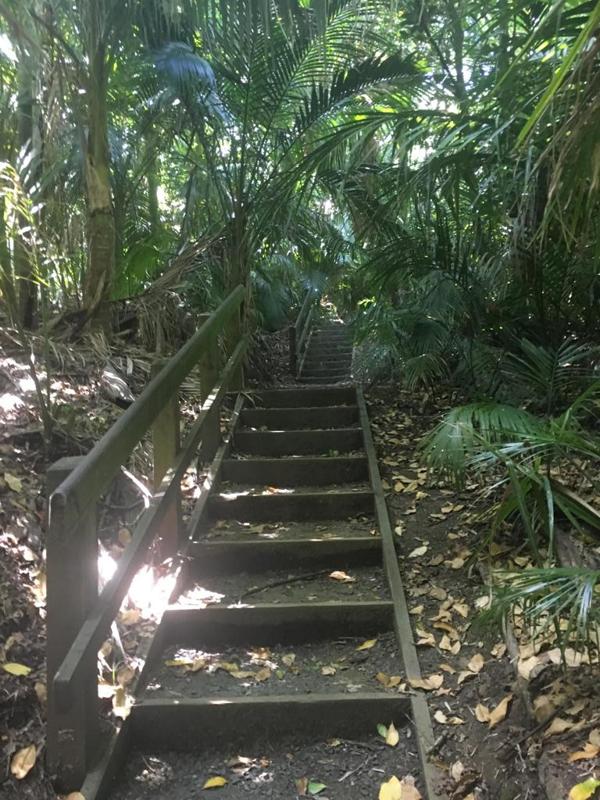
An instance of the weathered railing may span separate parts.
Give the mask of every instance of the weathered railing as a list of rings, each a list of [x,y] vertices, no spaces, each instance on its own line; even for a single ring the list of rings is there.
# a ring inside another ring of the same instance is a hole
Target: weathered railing
[[[242,363],[247,343],[241,332],[241,311],[245,290],[239,285],[212,315],[205,315],[197,332],[171,359],[158,365],[152,380],[139,397],[83,459],[62,459],[49,472],[50,509],[47,549],[47,643],[48,707],[47,761],[62,790],[78,789],[97,752],[100,733],[98,701],[97,655],[130,588],[131,580],[144,561],[151,543],[158,542],[163,556],[174,553],[182,535],[180,508],[180,482],[202,444],[203,456],[215,454],[219,438],[219,411],[225,392],[243,387]],[[139,520],[112,579],[98,593],[96,506],[135,448],[152,426],[154,498]],[[179,388],[194,367],[200,370],[202,410],[181,444],[179,422]],[[219,334],[224,336],[228,358],[223,366],[218,341]]]
[[[290,371],[293,375],[297,375],[301,366],[310,331],[314,313],[319,296],[318,292],[310,287],[307,291],[299,313],[293,326],[289,327],[289,339]]]

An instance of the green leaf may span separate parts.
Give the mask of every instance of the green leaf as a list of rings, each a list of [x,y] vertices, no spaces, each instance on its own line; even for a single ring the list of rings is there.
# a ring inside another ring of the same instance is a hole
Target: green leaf
[[[307,789],[309,794],[313,796],[317,795],[327,788],[325,784],[319,782],[313,781],[309,781]]]
[[[385,739],[387,736],[387,728],[388,727],[383,724],[379,723],[377,726],[377,730],[380,736]]]

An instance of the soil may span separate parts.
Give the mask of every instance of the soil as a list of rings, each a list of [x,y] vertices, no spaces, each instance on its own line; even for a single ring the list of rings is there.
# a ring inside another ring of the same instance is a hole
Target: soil
[[[282,646],[226,647],[218,652],[187,648],[169,648],[163,653],[160,664],[149,680],[145,695],[153,698],[198,697],[215,695],[252,696],[305,693],[334,693],[366,691],[398,691],[398,687],[386,690],[375,677],[378,673],[402,677],[402,666],[394,633],[385,632],[366,640],[362,638],[348,638]],[[190,671],[187,666],[170,666],[167,662],[204,663],[202,670]],[[375,639],[375,645],[368,649],[359,650],[359,646]]]
[[[418,777],[418,762],[413,729],[404,721],[395,721],[401,737],[395,748],[387,747],[380,738],[365,733],[365,738],[357,741],[333,739],[326,741],[309,742],[292,739],[274,742],[259,742],[245,749],[243,753],[216,751],[204,753],[201,758],[196,754],[164,753],[149,755],[135,754],[128,761],[122,784],[114,793],[114,800],[193,800],[211,796],[211,790],[202,788],[207,780],[213,777],[224,777],[228,783],[217,792],[220,800],[239,800],[254,797],[264,800],[290,800],[299,796],[298,790],[306,780],[326,786],[316,795],[322,800],[358,800],[375,798],[381,784],[395,775],[400,778],[410,775]],[[422,790],[417,778],[416,786]]]
[[[534,726],[517,687],[515,669],[509,660],[501,631],[478,628],[478,609],[487,604],[487,591],[471,558],[481,545],[481,534],[488,531],[476,522],[481,507],[476,483],[460,493],[427,473],[415,453],[420,437],[433,428],[443,403],[419,405],[411,394],[395,390],[370,393],[369,411],[397,544],[422,675],[441,674],[445,678],[441,688],[428,694],[437,747],[435,757],[438,765],[448,776],[443,788],[453,800],[472,795],[479,800],[537,800],[546,794],[538,779],[536,752],[528,752],[527,743],[514,747]],[[510,695],[507,717],[492,728],[476,719],[475,708],[480,704],[492,710]],[[483,666],[479,672],[468,668],[474,656],[483,658]]]
[[[370,566],[358,567],[337,563],[324,573],[322,569],[318,574],[304,570],[269,570],[258,573],[241,573],[203,578],[192,587],[183,592],[176,604],[181,607],[200,607],[211,604],[230,604],[244,601],[258,603],[293,603],[312,602],[389,600],[389,592],[386,579],[381,567]],[[345,573],[349,580],[328,577],[334,571]]]

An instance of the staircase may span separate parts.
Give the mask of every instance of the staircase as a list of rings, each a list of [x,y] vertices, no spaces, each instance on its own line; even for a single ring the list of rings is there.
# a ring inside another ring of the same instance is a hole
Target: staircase
[[[126,800],[171,797],[170,781],[163,792],[143,788],[143,774],[149,758],[164,758],[181,777],[181,796],[213,775],[228,781],[218,796],[225,798],[295,797],[297,791],[283,766],[298,757],[298,767],[317,777],[331,774],[322,765],[324,752],[338,783],[323,793],[332,800],[376,795],[378,780],[411,773],[427,800],[435,798],[425,754],[432,737],[426,706],[421,697],[387,689],[375,675],[407,676],[418,673],[394,546],[362,395],[355,387],[327,386],[259,391],[238,398],[233,414],[233,434],[218,453],[192,522],[192,537],[185,557],[186,567],[175,598],[165,614],[140,681],[136,701],[127,724],[128,737],[140,755],[128,759],[124,779],[111,797]],[[260,772],[269,785],[237,779],[228,767],[233,753],[264,753],[282,768]],[[303,374],[308,381],[337,380],[348,379],[347,353],[343,369],[335,357]],[[393,722],[406,745],[392,751],[377,734],[377,726]],[[330,341],[342,342],[342,332],[317,332],[311,341],[330,356]],[[200,772],[187,782],[183,773],[190,767],[182,753],[196,753]],[[365,752],[373,754],[374,774],[362,769]]]
[[[351,375],[352,349],[352,342],[346,327],[340,322],[331,322],[313,331],[307,346],[305,356],[300,368],[299,381],[306,384],[333,384],[350,381]]]

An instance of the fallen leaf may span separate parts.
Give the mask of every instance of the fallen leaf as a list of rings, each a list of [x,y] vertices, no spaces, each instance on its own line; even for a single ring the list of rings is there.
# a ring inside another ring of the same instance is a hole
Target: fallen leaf
[[[331,676],[335,675],[337,671],[335,667],[331,665],[327,665],[329,666],[323,666],[321,669],[321,674],[325,676]]]
[[[418,547],[413,550],[408,554],[408,558],[417,558],[422,556],[426,554],[428,550],[428,545],[423,545]]]
[[[271,677],[271,671],[268,667],[264,667],[254,674],[254,679],[258,682],[263,682]]]
[[[395,532],[397,536],[402,536],[405,528],[404,523],[400,523],[394,528],[394,532]]]
[[[583,782],[576,785],[569,791],[569,800],[587,800],[592,797],[597,788],[600,787],[600,780],[596,779],[592,777]]]
[[[429,646],[436,647],[436,641],[434,635],[431,633],[419,628],[415,628],[416,632],[419,637],[416,643],[417,646]]]
[[[464,566],[465,560],[459,557],[443,562],[453,570],[458,570]]]
[[[455,603],[452,607],[457,613],[464,618],[467,618],[469,613],[469,608],[468,604],[464,603]]]
[[[399,781],[394,775],[388,782],[381,784],[379,795],[379,800],[422,800],[422,796],[415,785],[414,778],[408,776]]]
[[[294,663],[296,659],[296,654],[292,653],[290,654],[285,654],[282,658],[282,663],[287,667],[291,667]]]
[[[327,788],[325,784],[315,781],[309,781],[307,788],[309,795],[313,796],[317,795]]]
[[[8,673],[15,676],[26,676],[30,674],[32,670],[31,668],[19,663],[12,662],[8,662],[1,665],[4,670]]]
[[[587,741],[584,746],[583,750],[577,751],[570,754],[568,761],[571,762],[596,758],[600,752],[600,746]]]
[[[11,774],[18,780],[24,779],[35,765],[37,756],[36,746],[32,744],[17,751],[13,756],[11,760],[10,767]]]
[[[221,788],[227,785],[228,781],[225,777],[219,776],[215,776],[206,780],[203,786],[203,789],[208,789]]]
[[[386,688],[393,688],[399,685],[402,681],[401,676],[391,676],[386,674],[382,672],[378,672],[375,677],[378,682],[382,684]]]
[[[399,734],[392,721],[388,727],[385,740],[387,745],[391,747],[395,747],[398,743],[400,739]]]
[[[475,707],[475,716],[478,721],[482,723],[486,723],[489,722],[490,716],[490,712],[488,707],[482,704],[477,704]]]
[[[463,763],[459,759],[450,767],[450,773],[455,782],[459,782],[461,778],[465,768]]]
[[[376,645],[377,641],[376,637],[375,639],[367,640],[358,646],[356,647],[356,651],[362,651],[367,650],[372,648]]]
[[[356,578],[353,577],[342,571],[336,570],[329,574],[329,578],[340,582],[347,583],[351,583],[356,582]]]
[[[295,781],[297,793],[300,796],[306,796],[308,784],[308,779],[305,777],[294,780]]]
[[[10,473],[6,472],[4,474],[4,479],[6,483],[12,491],[19,493],[22,491],[22,483],[20,479]]]
[[[492,728],[505,719],[511,701],[513,696],[512,693],[502,699],[502,701],[490,712],[489,719],[489,727]]]
[[[385,783],[381,784],[379,793],[378,800],[403,800],[402,791],[402,786],[397,777],[393,776],[390,780]]]
[[[410,609],[409,612],[412,615],[418,615],[422,614],[424,610],[424,606],[423,605],[419,605]]]
[[[435,674],[423,679],[407,679],[412,688],[421,689],[428,691],[438,689],[442,686],[444,678],[442,674]]]
[[[441,724],[452,725],[461,725],[465,724],[463,719],[457,716],[453,716],[449,717],[442,711],[438,709],[434,714],[434,718],[437,722]]]
[[[77,791],[78,792],[73,792],[64,797],[64,800],[86,800],[86,799],[82,793]]]
[[[477,653],[471,659],[467,665],[468,669],[472,672],[476,674],[480,672],[486,662],[481,654]]]
[[[440,587],[434,586],[429,592],[429,596],[435,599],[440,601],[444,601],[447,597],[447,593],[444,589]]]
[[[572,721],[564,719],[560,717],[555,717],[550,724],[545,730],[543,736],[546,737],[559,734],[574,728],[574,724]]]

